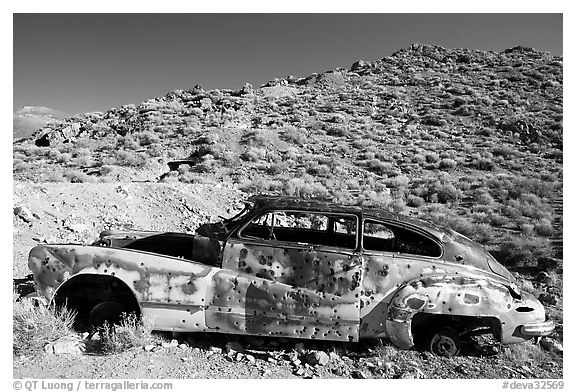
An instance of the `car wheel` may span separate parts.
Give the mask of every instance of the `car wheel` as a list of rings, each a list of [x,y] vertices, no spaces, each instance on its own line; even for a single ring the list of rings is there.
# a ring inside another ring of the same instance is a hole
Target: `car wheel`
[[[459,335],[454,329],[447,327],[439,327],[441,328],[434,329],[428,336],[426,340],[426,348],[434,354],[449,358],[455,356],[460,352],[461,346],[461,341]]]
[[[106,322],[111,325],[119,324],[121,320],[123,312],[125,314],[125,310],[123,305],[117,302],[109,301],[99,303],[93,307],[89,314],[89,325],[93,327],[98,328],[102,327]]]

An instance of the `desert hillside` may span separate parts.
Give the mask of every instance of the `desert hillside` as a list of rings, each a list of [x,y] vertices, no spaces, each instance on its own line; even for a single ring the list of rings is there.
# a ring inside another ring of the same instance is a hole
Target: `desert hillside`
[[[330,200],[351,204],[370,204],[445,225],[483,244],[520,278],[524,288],[538,296],[559,328],[543,347],[531,344],[487,352],[479,345],[467,352],[468,357],[448,360],[382,346],[377,350],[333,346],[305,346],[305,350],[338,352],[338,358],[352,358],[348,364],[309,372],[277,346],[264,349],[262,369],[267,369],[266,361],[282,367],[267,377],[308,376],[331,377],[451,377],[502,378],[523,377],[562,378],[563,302],[562,296],[563,122],[563,58],[517,46],[499,53],[414,44],[380,60],[356,62],[347,67],[305,76],[277,78],[258,88],[247,84],[239,90],[205,90],[200,86],[172,91],[161,97],[100,112],[85,113],[46,124],[13,145],[14,205],[14,278],[27,275],[26,254],[36,242],[91,242],[103,228],[130,228],[193,232],[200,223],[232,214],[237,203],[252,193],[268,193]],[[198,367],[183,377],[211,377],[203,362],[218,370],[229,360],[217,354],[228,351],[217,339],[193,348],[186,345],[182,360],[162,365],[147,376],[167,377],[185,362]],[[266,377],[248,362],[245,374],[217,370],[217,377]],[[17,376],[41,377],[34,364],[18,358]],[[125,376],[133,371],[126,352],[117,358],[126,366]],[[145,352],[144,362],[155,359],[154,352]],[[178,347],[158,344],[163,353]],[[381,365],[366,365],[367,356]],[[52,374],[69,371],[65,366]]]

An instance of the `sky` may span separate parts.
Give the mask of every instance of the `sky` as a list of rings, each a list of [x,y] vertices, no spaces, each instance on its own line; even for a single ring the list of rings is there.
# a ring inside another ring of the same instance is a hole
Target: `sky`
[[[563,56],[563,17],[561,13],[503,14],[238,14],[35,14],[14,13],[13,18],[13,111],[25,106],[44,106],[69,114],[92,111],[101,111],[131,103],[136,104],[176,89],[188,89],[200,83],[206,90],[218,88],[238,89],[248,82],[256,88],[270,80],[291,75],[302,77],[340,67],[349,67],[359,59],[373,61],[389,55],[413,43],[432,44],[450,48],[466,48],[497,51],[520,45]]]

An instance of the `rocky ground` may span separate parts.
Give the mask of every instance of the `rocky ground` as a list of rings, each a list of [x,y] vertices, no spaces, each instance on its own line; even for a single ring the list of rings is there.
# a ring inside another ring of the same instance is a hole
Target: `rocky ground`
[[[248,85],[238,90],[204,90],[201,86],[173,91],[143,103],[67,117],[48,123],[30,108],[21,113],[29,124],[47,124],[13,143],[14,201],[14,279],[25,279],[27,251],[37,243],[90,243],[107,227],[193,232],[201,224],[220,215],[227,216],[247,194],[270,193],[327,199],[354,204],[369,204],[430,220],[458,231],[481,243],[518,276],[525,289],[538,296],[559,328],[551,338],[501,349],[480,340],[458,358],[445,359],[414,351],[399,351],[386,342],[346,345],[202,335],[179,336],[173,345],[171,336],[155,335],[156,343],[115,354],[101,354],[89,340],[86,353],[76,356],[14,357],[14,377],[233,377],[480,378],[562,378],[563,304],[563,59],[520,46],[498,53],[415,44],[376,61],[358,61],[351,66],[302,77],[277,78],[258,89]]]

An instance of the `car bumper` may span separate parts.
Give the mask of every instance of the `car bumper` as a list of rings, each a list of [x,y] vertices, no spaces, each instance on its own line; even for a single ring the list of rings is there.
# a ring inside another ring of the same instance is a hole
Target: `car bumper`
[[[554,330],[555,326],[553,321],[548,319],[547,321],[536,323],[529,323],[521,326],[520,331],[522,335],[530,337],[546,336],[551,334]]]

